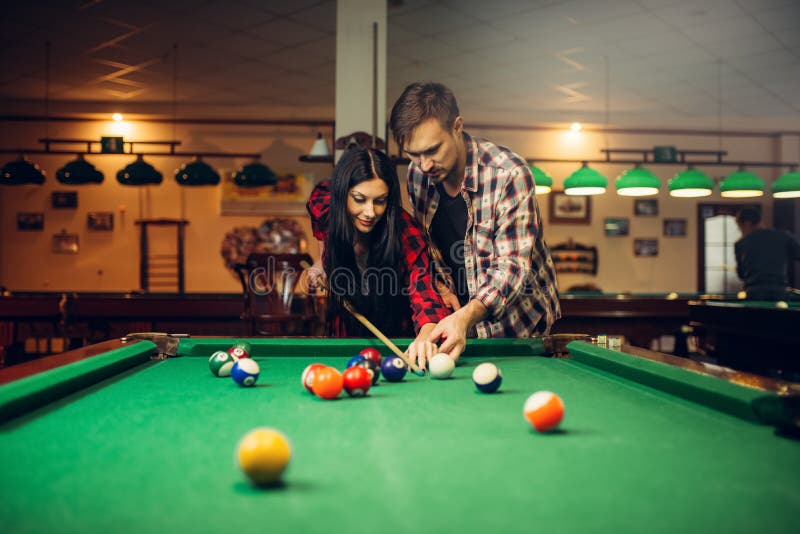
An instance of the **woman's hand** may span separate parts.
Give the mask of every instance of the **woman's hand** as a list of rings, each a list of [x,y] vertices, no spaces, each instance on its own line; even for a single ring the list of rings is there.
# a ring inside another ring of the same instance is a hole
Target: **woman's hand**
[[[452,310],[452,311],[456,311],[461,308],[459,300],[456,294],[448,287],[443,283],[437,280],[435,283],[436,290],[444,302],[446,306]]]
[[[327,278],[322,265],[321,261],[317,261],[306,270],[310,290],[311,289],[319,290],[325,288],[327,284]]]
[[[427,340],[428,337],[435,327],[437,323],[427,323],[421,327],[416,339],[411,343],[406,351],[409,360],[417,364],[422,370],[426,370],[426,364],[429,359],[438,352],[438,345]]]

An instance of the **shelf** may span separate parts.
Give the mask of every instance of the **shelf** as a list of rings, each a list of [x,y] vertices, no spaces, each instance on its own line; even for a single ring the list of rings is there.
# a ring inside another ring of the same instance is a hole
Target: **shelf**
[[[298,158],[300,162],[313,163],[328,163],[333,164],[333,155],[321,156],[302,155]]]

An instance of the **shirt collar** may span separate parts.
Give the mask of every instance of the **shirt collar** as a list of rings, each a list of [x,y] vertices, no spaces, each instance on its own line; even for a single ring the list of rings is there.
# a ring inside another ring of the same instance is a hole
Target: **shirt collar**
[[[478,159],[478,150],[477,143],[473,137],[469,135],[466,131],[462,131],[462,135],[465,143],[466,155],[465,171],[464,180],[462,188],[468,191],[474,192],[477,191],[477,183],[479,178]]]

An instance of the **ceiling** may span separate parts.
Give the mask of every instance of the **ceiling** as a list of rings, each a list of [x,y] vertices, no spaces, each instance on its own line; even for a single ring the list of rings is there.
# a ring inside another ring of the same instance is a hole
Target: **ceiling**
[[[409,81],[438,80],[453,88],[467,121],[507,124],[538,124],[580,121],[601,124],[638,126],[737,127],[798,130],[800,111],[800,0],[395,0],[389,2],[387,102],[392,103]],[[41,113],[45,98],[46,42],[51,42],[49,99],[51,112],[107,111],[166,112],[173,101],[173,80],[181,112],[196,116],[269,117],[270,110],[281,109],[284,115],[334,118],[336,5],[335,0],[43,0],[4,3],[0,26],[0,114]]]

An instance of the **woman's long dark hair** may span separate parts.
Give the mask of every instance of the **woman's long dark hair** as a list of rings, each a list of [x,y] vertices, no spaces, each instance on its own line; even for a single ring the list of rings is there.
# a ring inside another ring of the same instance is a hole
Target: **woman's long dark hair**
[[[393,164],[384,153],[373,149],[352,148],[345,152],[336,166],[330,182],[331,194],[328,228],[323,261],[324,270],[327,274],[331,294],[328,300],[326,319],[329,334],[336,319],[342,322],[349,336],[372,337],[371,333],[344,309],[340,298],[346,298],[360,314],[364,315],[387,336],[408,335],[410,311],[404,285],[402,248],[398,229],[402,210],[398,178]],[[347,210],[348,194],[352,187],[374,178],[382,180],[387,186],[388,192],[385,212],[368,236],[368,254],[366,275],[359,270],[354,250],[359,235]]]

